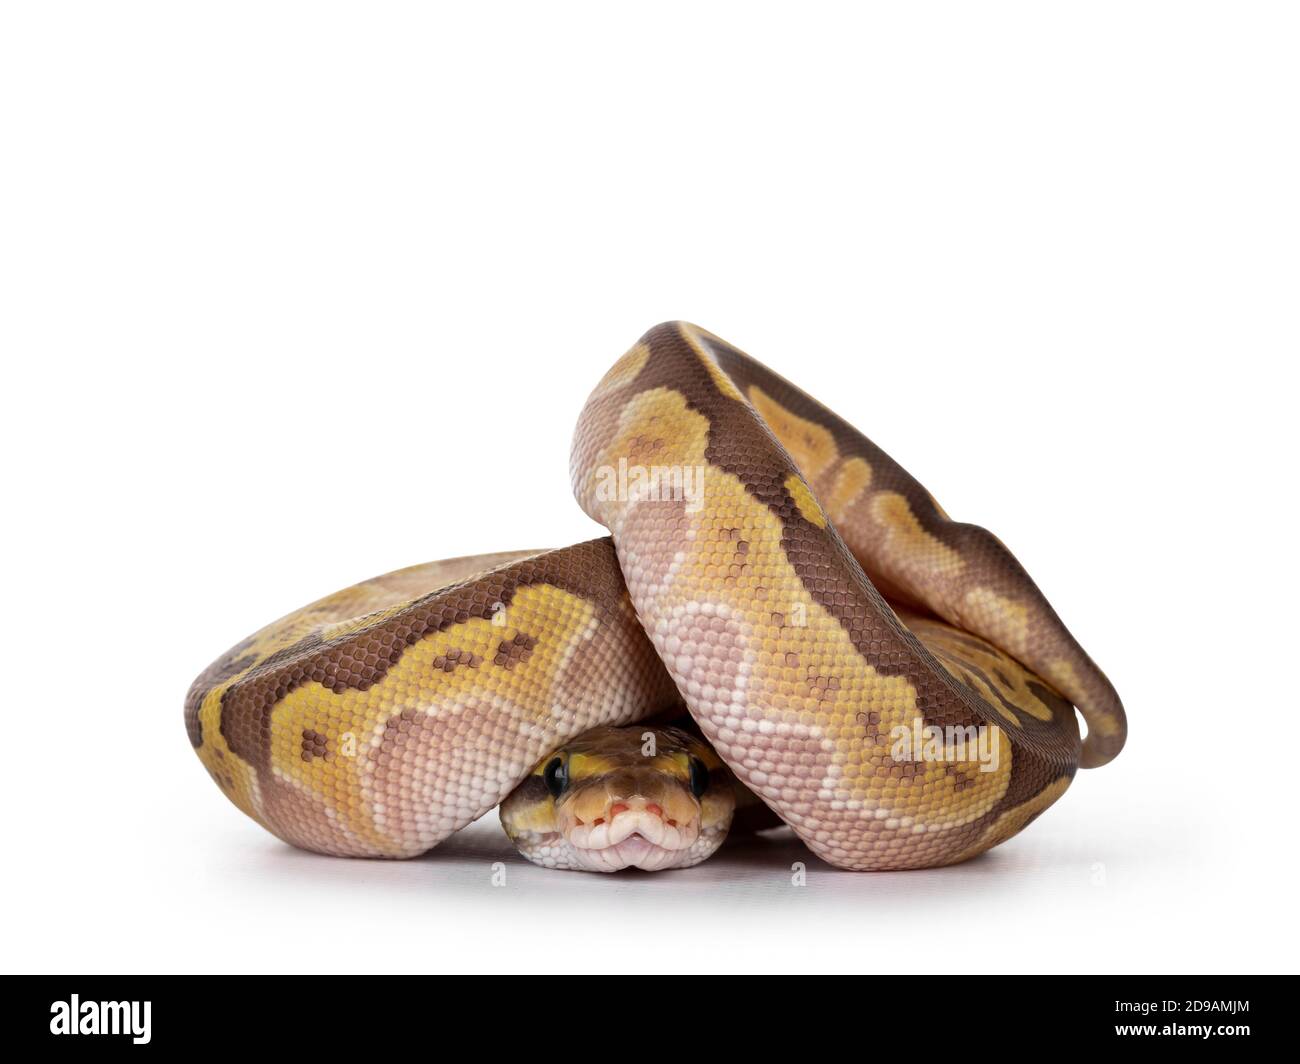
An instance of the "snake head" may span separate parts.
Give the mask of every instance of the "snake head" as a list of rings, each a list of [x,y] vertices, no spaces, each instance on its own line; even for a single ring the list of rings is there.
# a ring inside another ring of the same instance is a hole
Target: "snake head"
[[[649,871],[687,867],[703,861],[719,847],[730,827],[735,801],[731,774],[707,743],[678,729],[634,726],[624,728],[598,727],[582,734],[541,760],[500,806],[501,821],[512,842],[527,859],[543,867],[608,872],[634,867]]]

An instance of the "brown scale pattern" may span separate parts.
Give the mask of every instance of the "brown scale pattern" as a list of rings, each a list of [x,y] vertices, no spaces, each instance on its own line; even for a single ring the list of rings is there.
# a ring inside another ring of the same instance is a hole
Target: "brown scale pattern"
[[[1115,756],[1123,746],[1126,730],[1125,712],[1113,686],[1074,638],[1018,560],[995,535],[978,526],[950,520],[930,493],[890,456],[829,409],[780,376],[721,339],[705,333],[709,354],[745,395],[757,388],[794,414],[827,430],[837,457],[832,468],[819,477],[803,470],[816,490],[826,491],[847,462],[858,458],[871,469],[870,489],[837,526],[845,547],[861,565],[873,585],[902,604],[931,611],[958,628],[967,628],[1000,644],[992,626],[997,620],[986,616],[966,598],[976,588],[1022,607],[1028,619],[1022,645],[1006,648],[1029,669],[1053,677],[1093,727],[1082,755],[1085,767],[1097,767]],[[931,554],[913,566],[883,550],[879,521],[866,517],[872,500],[886,493],[899,495],[925,534],[963,559],[961,576],[944,573]],[[1055,667],[1062,661],[1069,666],[1068,672]]]
[[[499,644],[493,661],[496,666],[509,669],[527,660],[537,643],[536,639],[525,634],[521,633],[508,640],[504,640]]]
[[[310,761],[314,758],[324,758],[329,756],[329,744],[328,737],[310,729],[302,729],[302,760]]]
[[[446,653],[435,656],[433,660],[433,667],[448,673],[453,672],[457,667],[478,668],[482,663],[482,657],[471,652],[462,650],[458,648],[450,648]]]

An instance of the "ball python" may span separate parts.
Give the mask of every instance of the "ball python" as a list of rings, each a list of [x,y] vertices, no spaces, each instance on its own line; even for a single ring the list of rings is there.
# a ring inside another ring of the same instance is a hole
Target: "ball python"
[[[559,750],[572,765],[618,746],[608,729],[688,712],[704,742],[671,735],[659,770],[674,809],[704,808],[690,786],[690,758],[704,758],[754,796],[825,862],[852,871],[921,868],[964,861],[1012,837],[1063,795],[1078,768],[1108,763],[1125,743],[1126,719],[1119,697],[1009,550],[990,531],[952,520],[921,484],[844,420],[740,350],[701,328],[677,321],[653,327],[604,375],[581,411],[571,445],[570,471],[578,504],[610,535],[560,549],[507,552],[434,562],[375,577],[310,604],[247,637],[206,668],[187,693],[184,714],[189,740],[211,776],[234,804],[285,842],[325,854],[401,858],[423,853],[502,802],[508,829],[529,854],[562,868],[618,863],[610,854],[574,855],[576,836],[607,843],[618,831],[593,832],[590,805],[644,821],[651,795],[625,795],[610,786],[566,796],[546,775]],[[716,803],[707,830],[695,823],[692,856],[702,860],[725,813]],[[644,860],[657,868],[687,860],[680,854]]]

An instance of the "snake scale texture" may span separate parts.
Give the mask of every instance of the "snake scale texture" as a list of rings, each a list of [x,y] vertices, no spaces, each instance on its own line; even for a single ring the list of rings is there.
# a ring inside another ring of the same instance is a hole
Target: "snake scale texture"
[[[324,854],[382,857],[418,856],[503,801],[552,753],[595,727],[668,717],[683,704],[724,766],[826,862],[854,870],[919,868],[963,861],[1015,835],[1064,793],[1078,768],[1103,765],[1120,751],[1127,731],[1115,691],[1007,548],[983,528],[955,522],[901,466],[825,407],[720,338],[684,322],[656,326],[610,369],[583,407],[573,440],[570,469],[578,502],[611,536],[555,550],[514,552],[431,563],[380,576],[330,595],[265,627],[221,656],[193,684],[184,704],[187,733],[205,768],[232,802],[282,840]],[[989,735],[990,759],[899,756],[900,735]],[[1075,708],[1088,726],[1082,743]]]

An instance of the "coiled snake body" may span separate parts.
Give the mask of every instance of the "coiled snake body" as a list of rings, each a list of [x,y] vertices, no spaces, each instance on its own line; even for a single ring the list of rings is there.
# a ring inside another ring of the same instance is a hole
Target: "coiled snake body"
[[[847,869],[911,869],[962,861],[1013,836],[1064,793],[1078,766],[1100,766],[1120,752],[1127,726],[1119,698],[1009,551],[984,529],[952,521],[919,483],[847,423],[736,348],[688,323],[653,328],[604,376],[581,413],[570,457],[577,500],[612,536],[552,551],[527,551],[437,562],[391,573],[337,592],[264,628],[223,655],[194,682],[184,705],[188,736],[210,774],[236,806],[290,844],[329,854],[406,858],[426,851],[521,788],[512,803],[523,821],[557,799],[532,781],[589,729],[669,716],[683,705],[728,770],[826,861]],[[683,745],[668,767],[688,787],[694,740],[676,734]],[[981,756],[949,756],[965,737]],[[692,862],[658,856],[654,868]],[[1088,725],[1081,744],[1074,706]]]

